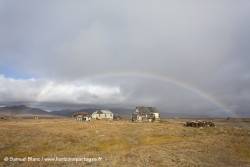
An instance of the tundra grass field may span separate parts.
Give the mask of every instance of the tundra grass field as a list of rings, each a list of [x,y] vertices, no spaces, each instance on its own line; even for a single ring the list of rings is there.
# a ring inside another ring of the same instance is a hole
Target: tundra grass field
[[[228,166],[250,166],[250,121],[245,120],[245,124],[249,125],[249,127],[220,126],[200,128],[185,127],[182,124],[174,123],[169,120],[164,119],[159,122],[153,122],[133,123],[129,120],[112,121],[106,120],[94,120],[90,122],[77,122],[72,118],[67,119],[13,119],[0,121],[0,166],[78,166]]]

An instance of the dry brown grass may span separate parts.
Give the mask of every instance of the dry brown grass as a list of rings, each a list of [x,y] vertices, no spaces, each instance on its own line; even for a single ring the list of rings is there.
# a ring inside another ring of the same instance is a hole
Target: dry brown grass
[[[185,127],[180,124],[175,124],[164,121],[157,123],[133,123],[128,120],[110,122],[106,120],[86,122],[76,122],[72,119],[12,119],[14,120],[0,121],[0,166],[11,166],[15,165],[20,166],[250,166],[250,130],[231,127],[207,127],[202,129],[196,128]],[[4,157],[16,157],[20,158],[29,157],[56,157],[79,158],[83,157],[94,158],[102,157],[102,160],[97,162],[47,162],[43,161],[35,162],[4,162]]]

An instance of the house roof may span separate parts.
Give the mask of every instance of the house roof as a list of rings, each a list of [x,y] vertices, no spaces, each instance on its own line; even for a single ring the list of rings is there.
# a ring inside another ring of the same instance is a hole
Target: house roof
[[[111,111],[107,110],[98,110],[93,113],[94,114],[113,114]]]
[[[89,115],[89,113],[84,111],[85,112],[75,112],[72,114],[77,115]]]
[[[136,107],[136,109],[134,113],[136,114],[145,115],[146,114],[159,113],[158,109],[155,107],[147,107],[141,106],[143,107]]]

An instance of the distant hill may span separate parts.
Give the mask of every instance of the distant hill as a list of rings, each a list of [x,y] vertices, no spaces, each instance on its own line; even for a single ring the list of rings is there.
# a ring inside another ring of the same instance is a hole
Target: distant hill
[[[160,114],[162,118],[173,118],[177,117],[182,118],[189,118],[191,116],[193,118],[204,118],[209,117],[209,116],[202,114],[190,114],[192,115],[185,113],[177,113],[165,112],[161,112],[161,110],[160,109]],[[131,116],[134,112],[135,109],[116,108],[112,109],[108,109],[115,114],[117,114],[123,117],[124,118],[131,118]],[[97,110],[99,109],[97,108],[89,108],[87,109],[76,110],[79,111],[86,111],[91,114],[92,113]],[[64,111],[57,111],[58,113],[62,112],[61,114],[66,116],[66,112]],[[71,116],[74,111],[72,111],[68,113],[69,115],[67,116]],[[62,113],[65,112],[65,114]]]
[[[89,108],[77,110],[71,110],[71,109],[56,111],[48,112],[38,108],[33,108],[22,105],[17,106],[5,107],[0,108],[0,117],[32,117],[36,116],[43,117],[72,117],[72,114],[77,111],[85,111],[91,114],[97,110],[99,110],[99,108]],[[209,117],[209,116],[202,114],[190,114],[192,115],[185,113],[173,113],[161,112],[160,110],[160,117],[163,118],[173,118],[177,117],[182,118],[205,118]],[[116,108],[112,109],[108,109],[113,113],[123,117],[124,118],[130,118],[134,111],[134,109]]]
[[[71,109],[66,110],[54,111],[51,112],[51,114],[61,116],[68,117],[72,117],[72,114],[77,111],[83,111],[81,112],[85,111],[89,113],[90,114],[91,114],[97,110],[101,110],[98,108],[85,108],[87,109],[73,110],[69,110]],[[115,114],[119,114],[118,115],[123,117],[124,118],[130,118],[132,113],[134,112],[134,109],[129,109],[118,108],[114,109],[108,109]]]
[[[52,114],[48,112],[37,108],[33,108],[22,105],[18,105],[20,106],[1,107],[0,110],[0,117],[32,117],[36,116],[49,117],[57,117],[57,116]]]
[[[117,108],[115,109],[111,109],[109,110],[115,114],[119,114],[118,115],[123,117],[124,118],[131,118],[131,116],[134,112],[135,109],[127,109],[121,108]]]
[[[199,113],[194,114],[180,113],[174,113],[168,112],[170,113],[162,112],[160,114],[161,119],[162,118],[177,118],[175,117],[182,118],[209,118],[209,116],[202,114],[197,114]]]
[[[76,112],[73,110],[67,109],[65,110],[53,111],[49,112],[54,115],[66,117],[72,117],[73,112]]]
[[[73,110],[69,109],[65,110],[53,111],[51,111],[51,114],[61,116],[68,117],[72,117],[73,113],[76,112],[80,112],[78,111],[82,112],[85,111],[89,113],[90,114],[91,114],[95,111],[99,109],[91,108],[86,108],[88,109]]]

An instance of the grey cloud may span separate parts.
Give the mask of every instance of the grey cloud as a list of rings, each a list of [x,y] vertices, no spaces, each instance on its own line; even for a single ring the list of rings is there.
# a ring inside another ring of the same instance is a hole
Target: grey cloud
[[[0,66],[6,66],[11,69],[30,76],[38,76],[42,79],[50,81],[57,84],[72,85],[76,83],[80,85],[97,85],[102,87],[119,88],[120,92],[105,99],[87,92],[75,93],[76,97],[70,102],[75,103],[78,99],[90,100],[90,105],[117,106],[155,105],[177,111],[186,110],[204,110],[217,112],[216,106],[192,93],[175,86],[148,79],[128,76],[105,77],[93,79],[88,78],[104,74],[124,72],[129,73],[133,72],[154,74],[172,78],[191,85],[196,88],[207,92],[229,106],[243,106],[250,111],[248,91],[249,90],[250,60],[249,56],[250,36],[249,25],[250,13],[249,9],[250,3],[246,1],[238,2],[231,1],[209,2],[190,2],[134,1],[119,2],[113,1],[97,2],[89,2],[43,1],[39,2],[25,1],[14,3],[10,1],[1,1],[0,20]],[[2,90],[2,95],[6,99],[12,100],[19,99],[18,91],[4,94]],[[22,94],[27,93],[27,98],[36,96],[40,92],[33,89],[29,92],[22,92]],[[22,83],[16,83],[17,87],[22,87]],[[119,100],[115,100],[117,95]]]

